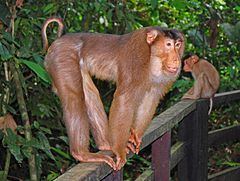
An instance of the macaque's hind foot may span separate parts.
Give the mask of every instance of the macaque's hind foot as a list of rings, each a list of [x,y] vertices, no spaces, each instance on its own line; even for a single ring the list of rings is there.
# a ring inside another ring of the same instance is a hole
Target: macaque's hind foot
[[[88,153],[90,152],[82,153],[74,153],[73,151],[72,155],[75,159],[80,161],[83,162],[104,162],[108,164],[109,166],[115,170],[116,170],[116,165],[114,161],[110,156],[104,155],[97,153]]]
[[[183,100],[190,99],[194,100],[199,99],[199,98],[200,97],[189,94],[186,94],[180,99]]]
[[[100,150],[106,150],[107,151],[112,150],[110,145],[106,144],[107,145],[102,145],[97,148]]]

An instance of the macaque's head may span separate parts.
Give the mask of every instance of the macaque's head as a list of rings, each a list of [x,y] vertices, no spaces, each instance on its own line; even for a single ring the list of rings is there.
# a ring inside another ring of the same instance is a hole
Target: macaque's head
[[[184,60],[184,65],[183,70],[186,72],[192,72],[192,71],[194,64],[198,62],[199,61],[199,57],[196,55],[194,55]]]
[[[176,77],[179,75],[181,68],[181,58],[183,54],[184,50],[184,38],[182,33],[177,30],[174,30],[162,29],[158,27],[153,27],[148,29],[147,36],[147,42],[151,47],[151,64],[153,75],[160,77],[163,77],[159,75],[161,74],[165,74],[167,78],[168,77]]]

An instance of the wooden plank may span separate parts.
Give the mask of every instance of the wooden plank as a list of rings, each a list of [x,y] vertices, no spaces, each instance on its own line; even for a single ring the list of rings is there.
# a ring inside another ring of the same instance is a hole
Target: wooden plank
[[[171,169],[172,169],[184,158],[186,151],[186,143],[182,142],[178,142],[174,144],[171,148],[171,162],[170,160]]]
[[[211,131],[208,134],[208,145],[211,146],[216,146],[220,144],[233,141],[240,140],[240,123],[239,125],[235,125],[226,127],[224,128]]]
[[[179,135],[179,140],[187,143],[188,147],[187,151],[186,156],[180,163],[178,167],[178,176],[180,181],[193,181],[191,180],[200,181],[207,181],[207,174],[208,152],[208,126],[207,128],[208,120],[208,110],[209,100],[205,100],[201,99],[202,100],[197,100],[197,105],[196,110],[183,121],[180,126]]]
[[[67,181],[65,180],[78,181],[87,180],[91,181],[100,180],[104,178],[108,175],[113,171],[106,163],[79,163],[70,169],[62,175],[57,178],[56,181]],[[109,152],[103,151],[99,152],[102,153],[110,155]]]
[[[208,125],[208,109],[209,101],[198,100],[197,103],[196,119],[196,123],[194,129],[192,148],[193,148],[193,156],[192,175],[192,180],[199,181],[205,181],[207,180],[208,172]]]
[[[193,139],[192,145],[193,153],[192,157],[193,161],[192,170],[192,180],[199,181],[205,181],[207,180],[208,160],[208,111],[209,100],[199,100],[197,101],[196,116],[196,124],[194,124]]]
[[[196,101],[190,100],[185,100],[180,102],[179,102],[156,117],[153,120],[149,127],[146,131],[142,140],[141,149],[142,149],[149,145],[155,140],[161,136],[165,133],[170,130],[176,125],[186,116],[196,109]]]
[[[213,107],[216,107],[221,105],[224,104],[231,103],[229,102],[240,100],[240,90],[234,90],[236,91],[232,91],[220,93],[216,94],[214,98],[213,99]]]
[[[153,171],[151,170],[147,170],[145,171],[139,176],[138,177],[135,181],[154,181],[153,175]]]
[[[102,179],[105,181],[122,181],[123,179],[123,169],[119,170],[121,171],[113,172],[106,177]]]
[[[154,173],[154,180],[164,181],[168,181],[170,177],[170,158],[171,140],[171,131],[168,131],[160,138],[153,142],[152,147],[152,169]]]
[[[233,168],[229,168],[215,174],[209,175],[208,177],[208,181],[239,181],[240,179],[240,167],[231,167]]]
[[[181,123],[180,121],[178,132],[178,139],[180,142],[184,142],[186,147],[185,157],[179,162],[178,167],[178,177],[179,181],[192,181],[190,180],[191,176],[192,162],[193,161],[191,157],[192,157],[193,151],[192,147],[192,143],[194,128],[196,125],[195,116],[196,112],[192,112],[192,113],[185,117],[183,121]]]

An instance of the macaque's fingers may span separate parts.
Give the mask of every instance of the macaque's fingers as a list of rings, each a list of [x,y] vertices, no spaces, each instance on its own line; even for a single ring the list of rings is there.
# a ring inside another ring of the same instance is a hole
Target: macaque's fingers
[[[72,153],[72,156],[77,160],[84,162],[104,162],[108,164],[109,166],[115,170],[116,170],[116,165],[113,159],[109,156],[96,153],[91,153],[87,152],[89,153]]]
[[[140,150],[141,143],[142,143],[141,139],[138,139],[138,144],[136,146],[136,154],[138,154]]]
[[[130,128],[130,133],[131,133],[128,141],[134,145],[136,146],[137,145],[136,138],[136,134],[134,129],[132,128]]]
[[[133,152],[133,153],[137,153],[136,152],[134,145],[131,143],[127,143],[127,148],[128,150],[127,155],[129,152],[129,150]]]

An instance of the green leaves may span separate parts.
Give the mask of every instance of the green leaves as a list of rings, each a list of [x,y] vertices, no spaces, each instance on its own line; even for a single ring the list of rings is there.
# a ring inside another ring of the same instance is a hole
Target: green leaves
[[[25,64],[27,66],[33,71],[43,80],[47,83],[50,84],[51,82],[50,76],[49,75],[44,68],[40,65],[36,63],[26,60],[21,59],[19,62]]]
[[[4,45],[0,42],[0,52],[1,60],[5,61],[11,58],[12,58],[12,56],[6,46]]]
[[[222,25],[220,26],[224,29],[223,30],[229,39],[230,41],[235,42],[239,42],[240,44],[240,21],[239,21],[234,25],[227,23],[220,24]]]

